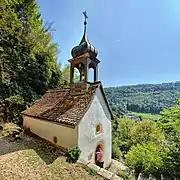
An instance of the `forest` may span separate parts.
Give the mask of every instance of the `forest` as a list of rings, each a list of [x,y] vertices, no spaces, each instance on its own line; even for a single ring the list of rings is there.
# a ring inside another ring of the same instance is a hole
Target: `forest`
[[[119,114],[127,113],[127,112],[131,111],[133,112],[144,113],[159,114],[162,109],[166,107],[168,107],[174,104],[175,104],[175,100],[180,97],[180,81],[176,82],[174,82],[158,84],[147,84],[133,85],[127,86],[111,87],[105,88],[105,92],[110,105],[113,111]]]
[[[42,95],[49,88],[61,87],[67,82],[63,78],[59,63],[57,61],[58,45],[52,41],[52,23],[45,22],[42,20],[38,5],[35,0],[6,0],[0,2],[0,73],[0,122],[20,122],[20,112],[30,105]]]

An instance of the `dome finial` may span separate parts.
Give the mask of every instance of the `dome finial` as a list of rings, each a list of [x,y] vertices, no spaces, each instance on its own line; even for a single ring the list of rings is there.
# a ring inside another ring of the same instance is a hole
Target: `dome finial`
[[[85,53],[89,53],[91,57],[96,58],[96,57],[98,53],[96,49],[88,40],[86,33],[86,29],[87,23],[86,19],[88,18],[87,13],[85,10],[83,13],[85,19],[84,22],[84,33],[82,38],[78,46],[76,46],[72,49],[71,53],[73,57],[74,58],[79,56]]]

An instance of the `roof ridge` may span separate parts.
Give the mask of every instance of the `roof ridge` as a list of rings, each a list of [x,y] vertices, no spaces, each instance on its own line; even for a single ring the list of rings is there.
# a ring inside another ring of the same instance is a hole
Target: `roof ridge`
[[[54,89],[49,89],[45,92],[47,93],[56,92],[61,92],[66,91],[71,89],[69,88],[56,88]]]

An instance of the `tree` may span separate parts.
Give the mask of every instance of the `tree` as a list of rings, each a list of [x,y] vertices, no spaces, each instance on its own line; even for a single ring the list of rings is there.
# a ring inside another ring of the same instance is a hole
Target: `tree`
[[[131,128],[134,126],[135,122],[133,120],[126,118],[118,118],[116,117],[114,121],[113,119],[113,126],[112,130],[113,134],[113,148],[117,149],[112,151],[116,153],[113,154],[114,157],[118,158],[120,157],[115,155],[118,154],[122,153],[123,157],[124,157],[125,153],[126,155],[132,145],[132,143],[130,133]],[[122,152],[119,152],[117,154],[118,149]]]
[[[69,64],[65,64],[65,65],[62,69],[62,82],[63,86],[64,86],[68,87],[70,82],[70,65]]]
[[[130,167],[135,170],[135,174],[136,180],[141,172],[142,173],[147,176],[151,175],[149,174],[155,174],[153,175],[157,176],[158,168],[159,170],[162,166],[162,160],[160,154],[160,147],[156,144],[152,142],[148,142],[148,143],[137,144],[136,146],[132,146],[126,156],[126,162],[129,166]]]
[[[65,64],[63,68],[62,69],[62,86],[69,87],[70,81],[70,64]],[[79,80],[79,72],[77,68],[75,68],[74,71],[74,82],[80,81]]]
[[[170,179],[175,179],[173,178],[180,179],[180,99],[176,100],[177,104],[171,107],[164,109],[161,113],[161,114],[163,117],[161,121],[164,129],[167,142],[162,152],[163,163],[164,163],[163,167],[162,172],[164,176],[169,178]]]
[[[123,156],[123,155],[120,149],[121,148],[120,145],[118,138],[116,137],[117,138],[113,138],[112,145],[112,154],[113,158],[121,159]]]
[[[130,134],[132,142],[132,144],[145,143],[149,142],[149,141],[153,142],[160,143],[165,139],[164,136],[162,129],[158,124],[151,120],[144,120],[142,121],[136,122],[134,126],[132,126],[132,127],[129,134]]]
[[[52,42],[50,27],[44,26],[37,4],[35,0],[16,0],[10,1],[0,1],[0,35],[1,33],[0,42],[0,81],[0,113],[2,121],[9,121],[18,122],[20,117],[20,112],[32,103],[44,93],[49,88],[59,87],[61,83],[61,73],[59,65],[58,65],[56,56],[57,52],[57,45]]]

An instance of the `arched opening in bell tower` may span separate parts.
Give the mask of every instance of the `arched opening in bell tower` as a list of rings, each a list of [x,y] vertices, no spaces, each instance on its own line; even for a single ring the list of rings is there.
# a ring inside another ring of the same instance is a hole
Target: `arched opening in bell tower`
[[[98,65],[91,62],[89,65],[89,70],[88,74],[89,72],[88,77],[88,81],[91,82],[96,82],[98,79],[97,75],[98,76],[97,72],[98,74],[97,70],[98,71],[97,67]]]
[[[92,68],[89,69],[88,82],[94,82],[94,69]]]
[[[84,78],[85,65],[84,64],[80,62],[80,63],[75,64],[73,68],[72,67],[73,75],[73,82],[75,83],[81,81],[85,80],[84,79]]]
[[[75,83],[79,81],[80,77],[80,73],[78,69],[78,68],[75,67],[74,70],[73,82]]]

